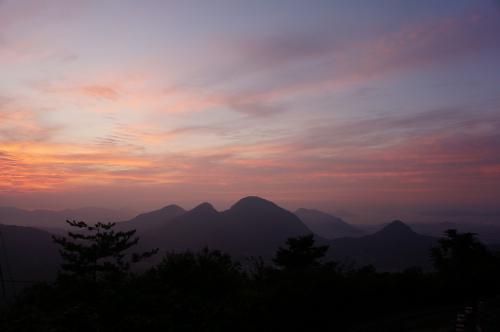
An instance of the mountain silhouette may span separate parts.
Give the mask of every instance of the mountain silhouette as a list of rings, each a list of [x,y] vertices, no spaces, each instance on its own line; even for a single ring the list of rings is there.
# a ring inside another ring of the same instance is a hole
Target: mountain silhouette
[[[389,239],[396,239],[405,240],[408,238],[414,238],[419,235],[411,229],[412,228],[399,220],[394,220],[379,231],[372,235],[373,238]]]
[[[158,210],[140,214],[132,219],[118,224],[118,228],[126,230],[132,229],[136,229],[139,234],[149,230],[158,228],[174,219],[179,216],[180,216],[187,212],[181,207],[177,205],[173,204],[164,207]]]
[[[429,253],[430,249],[437,244],[437,239],[433,237],[418,234],[402,221],[397,220],[388,224],[381,230],[373,234],[364,236],[357,238],[347,238],[335,239],[330,242],[331,248],[329,253],[332,258],[345,261],[354,261],[359,264],[371,264],[381,269],[388,270],[398,270],[405,268],[416,266],[420,266],[426,268],[430,268]]]
[[[221,229],[222,225],[222,215],[209,203],[206,202],[201,204],[157,228],[144,234],[143,244],[150,245],[165,250],[198,250],[204,247],[219,248],[224,248],[224,235]]]
[[[0,264],[3,269],[4,276],[7,280],[11,278],[17,281],[26,282],[41,280],[49,280],[54,278],[61,262],[57,246],[53,243],[51,235],[47,232],[36,228],[7,225],[0,224]]]
[[[215,209],[211,203],[205,202],[200,204],[191,210],[187,212],[187,217],[193,220],[199,217],[206,218],[215,218],[218,214],[219,212]]]
[[[250,196],[240,200],[236,203],[228,210],[224,212],[225,217],[230,220],[232,225],[242,233],[249,235],[262,236],[280,234],[288,237],[311,233],[310,229],[296,216],[289,211],[282,208],[270,201],[254,196]]]
[[[282,208],[270,201],[254,196],[249,196],[240,200],[229,209],[223,213],[228,224],[228,229],[233,236],[237,239],[235,245],[241,253],[249,254],[253,252],[253,254],[259,253],[265,255],[273,253],[278,246],[282,245],[287,238],[309,234],[313,232],[295,215],[291,212]]]
[[[283,244],[287,238],[312,233],[297,216],[269,201],[258,197],[250,196],[240,200],[229,209],[222,212],[216,211],[210,203],[203,203],[161,226],[144,234],[144,243],[166,250],[179,250],[188,249],[195,250],[206,246],[224,250],[237,256],[262,254],[263,255],[271,255],[278,246]]]
[[[301,208],[294,212],[313,232],[325,238],[330,239],[346,237],[356,237],[364,235],[364,232],[349,224],[340,218],[334,216],[318,210]]]

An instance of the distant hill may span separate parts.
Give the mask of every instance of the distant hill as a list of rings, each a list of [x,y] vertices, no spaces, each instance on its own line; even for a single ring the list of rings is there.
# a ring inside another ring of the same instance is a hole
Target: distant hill
[[[205,246],[224,250],[238,256],[247,255],[272,255],[278,246],[283,244],[287,238],[311,233],[307,226],[295,215],[271,202],[261,198],[252,196],[241,199],[228,210],[221,212],[217,211],[208,203],[204,203],[166,223],[162,226],[144,234],[143,243],[163,249],[199,249]]]
[[[166,223],[161,226],[146,232],[141,240],[143,244],[159,248],[163,250],[187,250],[185,249],[197,250],[207,246],[215,249],[219,243],[218,248],[222,249],[223,245],[222,231],[218,228],[222,225],[222,215],[214,209],[212,205],[208,203],[203,203]]]
[[[325,238],[330,239],[346,237],[358,237],[365,234],[363,231],[347,223],[342,219],[318,210],[301,208],[294,212],[313,232]]]
[[[112,221],[113,222],[128,220],[134,216],[135,212],[125,209],[117,210],[95,207],[87,207],[75,209],[68,209],[56,211],[48,210],[25,210],[12,207],[0,207],[0,223],[7,225],[27,226],[45,229],[56,229],[67,228],[65,221],[74,219],[81,220],[91,223]]]
[[[25,282],[26,281],[49,280],[54,278],[61,262],[57,246],[53,243],[51,235],[47,232],[36,228],[5,225],[0,224],[0,263],[3,269],[4,278]]]
[[[408,224],[411,228],[419,234],[439,237],[443,236],[444,232],[449,229],[455,229],[461,232],[468,232],[475,233],[481,241],[487,244],[500,244],[500,223],[495,223],[491,222],[487,223],[481,222],[459,222],[446,221],[442,222],[413,222]],[[386,226],[388,224],[364,224],[360,225],[355,226],[369,234],[374,233]]]
[[[430,249],[437,244],[437,238],[423,235],[421,235],[415,232],[407,225],[397,220],[390,223],[376,233],[356,238],[347,238],[337,239],[330,241],[330,248],[329,257],[341,261],[354,261],[359,265],[372,264],[378,268],[385,270],[399,270],[405,268],[416,266],[420,266],[426,268],[430,268],[431,264],[429,257]]]
[[[177,205],[173,204],[151,212],[145,213],[140,214],[130,220],[122,222],[118,224],[118,228],[123,229],[136,229],[140,235],[140,233],[160,227],[179,216],[180,216],[187,212],[181,207]]]

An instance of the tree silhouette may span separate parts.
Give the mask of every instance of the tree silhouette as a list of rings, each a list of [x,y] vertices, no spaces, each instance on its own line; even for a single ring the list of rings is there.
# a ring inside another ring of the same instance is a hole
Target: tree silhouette
[[[189,290],[199,293],[204,292],[212,293],[219,297],[223,289],[231,286],[239,280],[243,275],[240,264],[232,260],[231,256],[218,250],[212,250],[205,248],[196,253],[189,251],[178,253],[172,252],[166,254],[158,265],[151,269],[151,273],[159,278],[162,282],[174,285],[178,288]]]
[[[76,331],[221,331],[314,331],[318,330],[367,331],[411,331],[417,326],[431,330],[443,329],[456,315],[456,308],[484,301],[487,314],[492,317],[483,330],[494,331],[499,317],[494,297],[500,294],[500,286],[497,260],[472,234],[449,231],[432,252],[437,273],[428,273],[424,270],[412,269],[401,272],[379,272],[371,266],[361,267],[337,267],[336,263],[323,261],[328,246],[317,246],[312,235],[288,239],[276,253],[273,265],[267,265],[263,259],[253,260],[255,271],[248,271],[222,251],[205,249],[197,252],[168,252],[161,262],[140,273],[128,273],[132,263],[151,254],[131,255],[130,250],[138,242],[134,232],[113,232],[113,224],[90,225],[74,221],[69,224],[80,230],[79,235],[71,232],[68,239],[57,237],[64,259],[64,277],[51,284],[38,284],[26,290],[10,305],[0,309],[0,330],[8,332],[31,331],[35,327],[39,332]]]
[[[281,247],[279,248],[273,261],[279,267],[285,270],[301,270],[313,267],[316,267],[320,265],[320,259],[324,257],[329,247],[327,246],[315,246],[314,236],[312,235],[302,236],[294,238],[289,238],[286,242],[286,248]]]
[[[69,239],[65,237],[53,236],[54,242],[61,246],[60,253],[63,259],[62,270],[63,275],[96,282],[111,276],[123,276],[130,268],[130,264],[135,263],[156,253],[157,249],[139,254],[136,253],[127,255],[127,251],[138,243],[139,237],[134,237],[136,230],[114,232],[113,228],[116,223],[98,223],[94,225],[89,225],[82,221],[65,221],[71,226],[79,229],[79,233],[68,232]]]
[[[452,276],[459,279],[466,279],[481,271],[484,266],[492,257],[484,245],[478,241],[475,233],[459,233],[453,229],[445,231],[445,236],[439,240],[439,246],[431,249],[431,254],[434,265],[438,272],[451,277]]]
[[[439,246],[431,249],[431,256],[436,270],[446,283],[447,286],[453,289],[460,289],[461,296],[467,297],[473,299],[486,295],[487,296],[494,293],[498,285],[497,281],[500,276],[500,266],[499,258],[489,252],[487,248],[476,238],[476,234],[472,233],[460,233],[453,229],[445,231],[445,236],[439,240]]]

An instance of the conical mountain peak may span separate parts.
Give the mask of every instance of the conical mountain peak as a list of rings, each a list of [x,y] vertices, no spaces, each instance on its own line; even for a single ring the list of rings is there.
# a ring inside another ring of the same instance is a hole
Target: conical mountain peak
[[[377,234],[392,235],[399,235],[397,236],[412,234],[410,235],[416,234],[410,227],[401,221],[399,220],[394,220],[383,228],[383,229],[376,233]]]

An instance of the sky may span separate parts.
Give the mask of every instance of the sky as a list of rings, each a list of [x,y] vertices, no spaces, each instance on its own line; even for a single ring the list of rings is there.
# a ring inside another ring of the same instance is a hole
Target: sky
[[[304,206],[366,215],[374,211],[438,211],[462,209],[482,213],[500,208],[500,1],[399,1],[393,0],[367,1],[258,1],[215,0],[211,1],[126,1],[0,0],[0,204],[29,208],[61,208],[87,206],[126,207],[143,211],[176,202],[188,208],[207,200],[222,210],[248,194],[265,197],[291,209]]]

